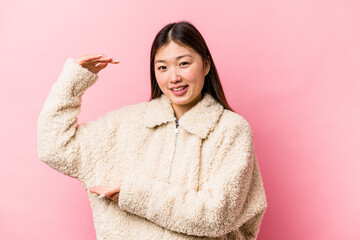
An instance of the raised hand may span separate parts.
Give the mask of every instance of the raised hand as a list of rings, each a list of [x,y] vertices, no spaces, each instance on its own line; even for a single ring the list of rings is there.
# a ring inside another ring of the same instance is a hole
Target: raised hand
[[[87,54],[77,58],[75,61],[77,63],[83,67],[96,74],[103,69],[110,63],[116,64],[120,62],[119,60],[115,60],[111,57],[107,57],[106,55],[102,54]]]

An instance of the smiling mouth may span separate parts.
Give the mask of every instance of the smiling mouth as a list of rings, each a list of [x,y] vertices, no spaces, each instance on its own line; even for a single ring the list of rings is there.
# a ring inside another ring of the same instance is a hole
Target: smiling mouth
[[[182,87],[170,89],[173,91],[177,91],[175,92],[180,91],[188,87],[188,85]]]

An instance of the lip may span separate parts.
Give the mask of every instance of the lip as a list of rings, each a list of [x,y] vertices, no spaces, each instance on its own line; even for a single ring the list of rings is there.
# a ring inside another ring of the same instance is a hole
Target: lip
[[[183,87],[188,85],[177,85],[179,86],[175,86],[171,88],[170,89],[170,90],[174,90],[172,89]]]
[[[188,85],[182,85],[184,86],[188,86],[186,87],[182,90],[178,91],[172,90],[170,91],[176,96],[182,96],[183,95],[188,91],[189,87]]]

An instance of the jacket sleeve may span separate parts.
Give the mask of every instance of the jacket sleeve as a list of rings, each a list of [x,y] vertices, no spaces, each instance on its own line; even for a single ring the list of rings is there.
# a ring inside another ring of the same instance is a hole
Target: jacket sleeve
[[[243,233],[247,235],[249,239],[256,239],[262,218],[265,212],[267,205],[263,184],[253,146],[251,128],[246,121],[241,125],[224,132],[222,143],[218,148],[218,167],[199,191],[188,189],[144,176],[139,176],[134,173],[130,173],[123,178],[118,204],[121,209],[143,217],[169,230],[189,235],[216,237],[222,236],[243,226]]]
[[[105,140],[106,138],[105,133],[111,130],[111,117],[112,111],[100,117],[95,121],[90,121],[83,124],[77,124],[77,118],[80,111],[81,97],[87,88],[88,89],[99,77],[94,73],[76,63],[73,58],[68,58],[66,61],[57,81],[53,85],[38,118],[37,129],[37,148],[38,156],[42,161],[63,174],[76,178],[80,178],[86,167],[91,169],[92,165],[88,162],[88,153],[106,144]]]

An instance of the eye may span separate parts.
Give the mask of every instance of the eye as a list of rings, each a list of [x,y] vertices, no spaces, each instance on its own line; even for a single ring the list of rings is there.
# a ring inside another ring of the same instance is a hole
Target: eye
[[[188,64],[188,62],[182,62],[181,64],[186,63],[184,64]]]
[[[161,68],[166,66],[161,66],[157,68],[159,69],[157,70],[161,70],[163,69]]]

